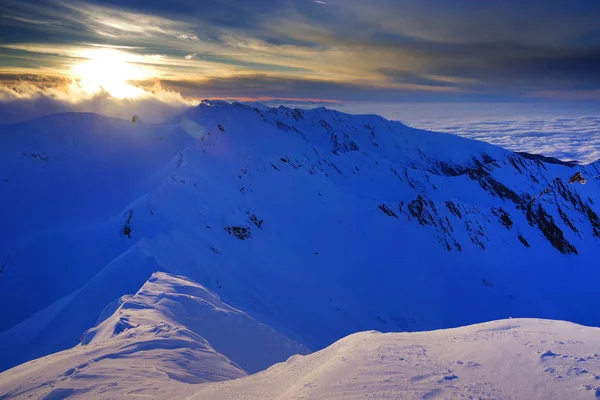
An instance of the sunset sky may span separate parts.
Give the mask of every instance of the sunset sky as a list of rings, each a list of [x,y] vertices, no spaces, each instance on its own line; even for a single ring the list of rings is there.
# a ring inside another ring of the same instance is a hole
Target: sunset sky
[[[224,0],[214,1],[180,0],[166,1],[148,0],[4,1],[0,3],[0,84],[6,87],[27,81],[38,87],[63,87],[74,83],[83,90],[92,93],[103,90],[118,98],[135,97],[157,86],[192,98],[289,99],[340,101],[449,101],[600,100],[600,1],[549,0],[543,1],[521,0]]]

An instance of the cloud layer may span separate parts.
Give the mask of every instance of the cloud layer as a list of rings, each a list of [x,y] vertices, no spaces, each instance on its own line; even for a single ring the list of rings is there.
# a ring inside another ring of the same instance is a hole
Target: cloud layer
[[[563,160],[576,160],[584,164],[600,159],[600,116],[583,116],[571,118],[531,119],[496,121],[464,121],[458,125],[446,126],[439,124],[429,125],[430,129],[454,133],[462,136],[492,143],[514,151],[525,151],[530,153],[547,155]]]
[[[425,129],[450,133],[495,144],[514,151],[522,151],[554,157],[565,161],[576,160],[584,164],[600,159],[600,106],[575,107],[569,103],[551,104],[524,103],[520,104],[494,103],[470,104],[422,104],[388,105],[379,107],[382,113],[390,118],[401,120],[409,125]]]
[[[237,89],[238,97],[305,97],[357,101],[371,99],[385,101],[430,100],[500,100],[530,98],[600,98],[600,30],[597,23],[600,18],[600,3],[591,1],[551,0],[496,1],[464,0],[379,0],[368,2],[360,0],[224,0],[217,2],[189,0],[71,0],[40,0],[33,2],[6,0],[0,16],[1,56],[0,72],[19,75],[32,74],[72,77],[74,67],[85,59],[85,53],[98,46],[109,46],[127,53],[132,62],[148,71],[152,79],[164,81],[173,86],[186,86],[189,95],[197,97],[220,97]],[[296,94],[306,87],[319,93]]]
[[[0,124],[9,124],[56,113],[73,111],[80,112],[92,112],[107,116],[126,119],[130,119],[134,114],[139,116],[143,120],[150,123],[156,123],[164,121],[185,109],[196,104],[196,102],[184,98],[178,93],[162,89],[158,86],[149,91],[145,91],[143,96],[133,99],[118,99],[105,92],[88,94],[74,83],[66,83],[59,87],[54,84],[44,87],[26,82],[22,82],[9,86],[0,84]]]

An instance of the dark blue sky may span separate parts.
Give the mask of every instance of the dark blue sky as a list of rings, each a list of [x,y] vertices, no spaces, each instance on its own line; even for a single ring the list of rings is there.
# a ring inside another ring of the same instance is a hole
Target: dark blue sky
[[[22,79],[35,81],[36,85],[63,85],[71,79],[88,80],[97,85],[118,87],[118,79],[136,81],[135,85],[149,88],[157,83],[191,97],[252,98],[298,98],[349,101],[513,101],[557,99],[600,101],[600,1],[559,0],[216,0],[157,0],[3,1],[0,5],[0,77],[6,85]]]

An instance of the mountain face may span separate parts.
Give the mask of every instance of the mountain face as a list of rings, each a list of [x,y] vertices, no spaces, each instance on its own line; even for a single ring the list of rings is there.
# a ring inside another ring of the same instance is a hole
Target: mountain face
[[[61,114],[0,128],[0,219],[6,223],[0,234],[0,303],[19,305],[3,309],[0,320],[0,370],[75,345],[105,306],[126,293],[134,293],[156,270],[187,276],[218,294],[221,299],[315,351],[348,334],[361,330],[406,331],[452,327],[511,316],[562,319],[592,325],[600,325],[600,315],[584,305],[599,303],[597,257],[600,250],[600,163],[583,166],[564,165],[456,136],[419,130],[376,116],[353,116],[321,108],[308,111],[285,108],[261,109],[245,105],[206,101],[165,124],[155,125],[106,118],[91,114]],[[588,183],[568,183],[577,172]]]
[[[0,398],[59,398],[76,397],[99,398],[129,398],[137,396],[156,398],[181,398],[198,390],[193,385],[239,378],[266,368],[293,355],[309,353],[308,349],[291,341],[276,331],[252,319],[248,315],[225,304],[213,293],[200,285],[185,278],[162,273],[154,273],[135,295],[125,296],[105,308],[96,326],[83,333],[79,346],[25,364],[0,374]]]

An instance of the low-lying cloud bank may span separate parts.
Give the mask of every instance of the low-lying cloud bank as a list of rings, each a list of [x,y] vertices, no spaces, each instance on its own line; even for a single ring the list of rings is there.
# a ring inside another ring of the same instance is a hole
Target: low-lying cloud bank
[[[566,161],[575,160],[583,164],[590,163],[600,158],[600,116],[582,116],[580,117],[518,120],[514,121],[463,121],[459,123],[446,126],[442,124],[430,124],[426,129],[448,132],[470,138],[484,141],[495,144],[514,151],[523,151],[550,156]]]
[[[150,123],[157,123],[169,119],[186,108],[198,103],[185,98],[178,93],[173,91],[163,90],[159,85],[144,91],[140,97],[118,99],[105,92],[101,92],[90,94],[78,86],[76,82],[71,82],[59,87],[53,85],[44,87],[27,82],[22,82],[14,85],[0,85],[0,124],[8,124],[61,112],[91,112],[112,117],[130,119],[133,115],[137,115],[143,120]]]

